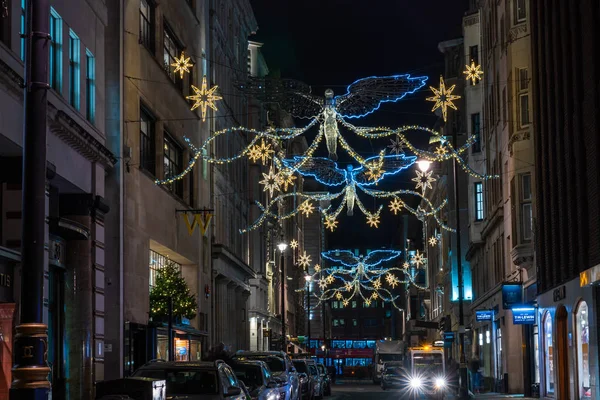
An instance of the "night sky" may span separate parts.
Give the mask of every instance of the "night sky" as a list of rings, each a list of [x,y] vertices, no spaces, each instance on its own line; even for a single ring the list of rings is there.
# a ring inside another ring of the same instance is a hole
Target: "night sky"
[[[271,72],[280,73],[282,78],[298,79],[312,86],[313,94],[321,95],[326,88],[332,88],[336,94],[344,94],[348,85],[360,78],[376,75],[381,76],[409,73],[413,76],[429,76],[428,85],[437,86],[444,64],[442,55],[438,50],[437,43],[461,37],[461,25],[466,5],[464,0],[276,0],[250,0],[260,29],[252,39],[264,43],[262,51]],[[396,234],[400,219],[389,212],[385,201],[379,230],[370,228],[361,212],[356,209],[353,217],[347,217],[344,210],[339,219],[339,228],[329,236],[329,248],[373,248],[398,246],[401,238]],[[394,127],[406,124],[417,124],[433,127],[438,118],[430,112],[432,104],[424,100],[430,93],[426,87],[396,103],[385,104],[369,117],[351,120],[353,124],[360,126],[375,126],[382,125]],[[350,144],[364,156],[374,155],[389,144],[389,139],[371,141],[350,135],[344,135]],[[384,188],[414,188],[413,170],[406,170],[397,175]],[[414,132],[409,139],[420,147],[427,147],[427,139]],[[350,160],[338,146],[339,163],[341,167]],[[362,196],[365,206],[374,210],[380,204]],[[421,228],[417,222],[409,236],[419,237]],[[305,125],[307,120],[298,120],[297,126]],[[323,144],[320,155],[326,155]]]

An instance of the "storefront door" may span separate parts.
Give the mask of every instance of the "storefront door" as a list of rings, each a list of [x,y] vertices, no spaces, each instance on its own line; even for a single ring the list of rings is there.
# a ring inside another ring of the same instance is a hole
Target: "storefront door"
[[[564,306],[560,306],[556,312],[556,328],[557,364],[556,362],[558,384],[557,387],[558,390],[557,399],[569,399],[570,397],[569,373],[568,336],[568,314],[566,309]]]

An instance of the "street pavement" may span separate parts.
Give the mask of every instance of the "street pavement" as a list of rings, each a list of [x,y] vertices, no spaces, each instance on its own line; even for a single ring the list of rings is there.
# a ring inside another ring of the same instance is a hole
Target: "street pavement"
[[[370,381],[349,380],[347,381],[338,381],[332,388],[332,396],[324,399],[337,400],[372,400],[370,399],[384,400],[388,399],[391,400],[412,399],[405,390],[397,389],[390,389],[383,391],[379,385],[375,385]],[[474,400],[488,400],[511,399],[530,400],[520,395],[508,395],[489,393],[487,394],[475,395]],[[454,396],[444,396],[445,399],[450,400],[454,399]]]

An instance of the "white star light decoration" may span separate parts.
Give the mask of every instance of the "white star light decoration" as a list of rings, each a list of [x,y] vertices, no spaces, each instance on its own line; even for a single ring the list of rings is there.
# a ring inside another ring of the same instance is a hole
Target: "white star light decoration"
[[[299,244],[297,240],[293,239],[290,243],[290,246],[292,249],[296,249],[297,248]]]
[[[403,140],[398,136],[396,136],[396,140],[390,138],[391,144],[386,147],[390,148],[390,153],[395,153],[396,155],[403,154],[404,154],[404,149],[406,146]]]
[[[258,182],[264,186],[264,191],[269,191],[271,198],[273,195],[273,191],[280,190],[278,174],[274,171],[273,167],[271,166],[268,174],[262,173],[264,179]]]
[[[308,256],[305,250],[303,254],[303,255],[300,256],[298,262],[299,265],[306,269],[310,264],[311,260],[311,256],[309,254]]]
[[[415,254],[412,258],[411,262],[418,268],[422,265],[424,265],[426,260],[423,254],[418,252],[420,251],[418,249]]]
[[[193,100],[194,104],[190,110],[194,110],[200,107],[202,114],[202,121],[204,122],[206,119],[207,108],[209,107],[215,111],[218,110],[215,104],[215,102],[223,98],[215,93],[218,88],[217,84],[209,89],[208,88],[207,79],[204,75],[202,82],[201,88],[200,89],[193,85],[191,87],[195,94],[191,96],[186,96],[186,99]]]
[[[438,244],[438,239],[434,236],[432,236],[428,241],[430,246],[434,246]]]
[[[429,87],[434,94],[434,96],[426,98],[427,101],[432,101],[436,103],[432,109],[432,112],[441,107],[444,122],[448,121],[447,120],[447,108],[449,107],[457,111],[457,108],[453,101],[461,98],[461,96],[451,94],[452,93],[456,85],[446,88],[443,78],[444,77],[440,77],[440,85],[439,90],[433,87]]]
[[[184,79],[183,78],[185,72],[190,73],[189,67],[193,67],[193,64],[188,61],[190,61],[190,57],[185,58],[184,52],[182,51],[180,58],[174,58],[175,62],[170,65],[174,67],[175,67],[174,72],[174,73],[178,73],[178,71],[180,75],[180,79]]]
[[[466,64],[466,70],[462,73],[466,75],[466,77],[467,81],[471,79],[472,85],[476,85],[477,81],[482,79],[483,73],[482,68],[481,70],[481,65],[476,65],[474,61],[475,60],[472,60],[470,66]]]
[[[415,189],[417,190],[421,188],[423,195],[427,189],[433,189],[432,183],[437,180],[432,176],[433,171],[422,171],[416,170],[417,177],[416,177],[411,180],[417,183]]]
[[[400,199],[396,198],[395,198],[390,202],[389,207],[391,212],[392,211],[394,214],[395,216],[402,209],[403,203]]]

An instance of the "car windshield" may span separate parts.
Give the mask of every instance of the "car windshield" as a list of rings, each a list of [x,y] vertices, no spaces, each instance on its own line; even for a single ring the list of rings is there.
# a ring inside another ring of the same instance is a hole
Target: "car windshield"
[[[305,362],[293,362],[294,366],[299,373],[308,373],[308,371],[307,366]]]
[[[142,369],[135,372],[134,376],[166,380],[166,389],[167,395],[181,395],[204,394],[218,394],[218,389],[216,371],[210,370],[204,370],[164,369]]]
[[[390,368],[386,368],[385,373],[387,375],[400,376],[401,374],[401,369],[398,367],[388,367]]]
[[[238,364],[233,366],[234,372],[238,379],[242,381],[250,388],[255,388],[263,385],[262,369],[258,366],[252,365],[244,365]]]
[[[380,353],[379,358],[381,362],[398,361],[402,361],[402,355],[400,354],[381,354]]]
[[[415,353],[413,356],[413,373],[439,374],[443,373],[443,363],[442,354],[438,353]]]
[[[269,368],[273,372],[278,372],[285,371],[285,363],[283,359],[278,357],[265,355],[255,355],[249,354],[251,355],[246,355],[235,358],[241,360],[247,359],[248,360],[256,360],[265,362]]]
[[[315,376],[318,375],[317,369],[314,365],[310,365],[309,368],[311,375]]]

